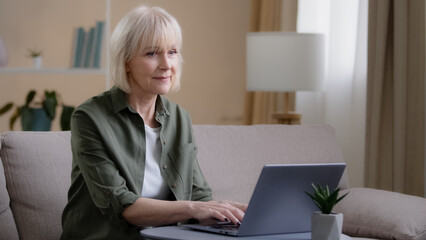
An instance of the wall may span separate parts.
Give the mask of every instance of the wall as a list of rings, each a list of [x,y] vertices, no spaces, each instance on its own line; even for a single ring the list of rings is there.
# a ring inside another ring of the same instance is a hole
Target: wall
[[[163,7],[178,19],[182,27],[184,39],[183,50],[184,63],[181,92],[168,96],[188,110],[196,124],[239,124],[243,113],[245,86],[245,35],[248,30],[250,0],[182,0],[178,1],[168,0],[151,0],[141,1],[131,0],[119,1],[111,0],[111,27],[113,28],[127,11],[140,4],[145,4]],[[43,50],[43,67],[66,67],[70,66],[73,29],[79,26],[90,27],[97,20],[105,19],[105,0],[78,0],[74,1],[42,0],[27,1],[23,0],[0,0],[0,35],[4,39],[9,55],[8,67],[24,67],[31,66],[31,60],[26,56],[28,48],[36,47]],[[104,75],[66,75],[39,74],[35,75],[0,74],[0,106],[8,100],[23,105],[27,91],[34,88],[40,92],[46,89],[54,89],[61,93],[64,103],[78,105],[89,97],[105,90]],[[0,132],[8,130],[8,122],[11,113],[0,117]],[[59,129],[57,121],[54,125],[54,131]],[[15,129],[20,129],[18,122]]]

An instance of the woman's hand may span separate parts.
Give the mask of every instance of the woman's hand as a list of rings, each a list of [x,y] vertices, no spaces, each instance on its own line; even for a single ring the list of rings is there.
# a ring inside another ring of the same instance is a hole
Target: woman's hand
[[[216,221],[232,222],[240,225],[248,205],[230,201],[212,201],[208,202],[194,201],[168,201],[143,198],[139,198],[136,202],[125,209],[122,214],[126,221],[134,225],[143,227],[150,226],[157,226],[171,224],[186,221],[192,218],[197,220],[201,223],[218,222]]]
[[[208,202],[190,202],[192,203],[190,207],[191,215],[201,223],[207,223],[220,221],[227,222],[231,222],[237,225],[241,224],[241,222],[245,214],[247,208],[247,204],[242,204],[237,202],[227,201],[210,201]]]

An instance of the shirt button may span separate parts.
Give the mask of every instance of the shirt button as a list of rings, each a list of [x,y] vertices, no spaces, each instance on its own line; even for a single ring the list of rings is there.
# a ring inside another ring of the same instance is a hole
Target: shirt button
[[[105,193],[105,194],[108,198],[111,194],[111,191],[110,190],[106,190]]]
[[[162,167],[165,171],[168,167],[167,166],[167,165],[164,164]]]
[[[167,142],[163,141],[163,145],[166,145],[166,143]]]
[[[174,182],[172,185],[172,188],[176,188],[177,186],[176,182],[175,184]]]

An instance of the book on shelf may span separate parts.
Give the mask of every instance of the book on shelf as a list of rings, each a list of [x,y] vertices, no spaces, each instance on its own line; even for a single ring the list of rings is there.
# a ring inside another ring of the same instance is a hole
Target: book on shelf
[[[77,68],[100,68],[101,66],[102,51],[103,47],[105,28],[105,21],[98,21],[95,26],[91,27],[87,30],[82,27],[78,27],[74,32],[72,60],[72,67]]]
[[[100,68],[101,59],[103,42],[104,37],[105,33],[105,22],[103,21],[98,21],[96,25],[95,35],[96,37],[96,42],[94,49],[95,49],[94,53],[93,66],[95,68]]]
[[[77,35],[78,36],[73,38],[77,41],[75,45],[76,46],[75,48],[74,61],[73,67],[77,68],[82,66],[81,61],[82,63],[82,58],[84,51],[85,38],[86,32],[83,27],[79,27],[76,32]]]
[[[76,63],[77,62],[75,62],[77,58],[76,57],[77,48],[78,42],[78,28],[75,28],[74,31],[73,35],[73,39],[71,51],[71,56],[70,63],[71,61],[70,67],[73,68],[75,67]]]
[[[83,67],[87,68],[92,67],[91,64],[93,61],[93,54],[94,36],[95,28],[93,27],[91,27],[88,33],[87,39],[85,52],[84,57],[84,62]]]

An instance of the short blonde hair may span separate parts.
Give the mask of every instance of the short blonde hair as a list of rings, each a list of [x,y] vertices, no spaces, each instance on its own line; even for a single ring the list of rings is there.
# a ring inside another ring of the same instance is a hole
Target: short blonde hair
[[[176,19],[163,9],[158,7],[139,6],[131,11],[124,17],[120,21],[117,25],[112,34],[110,44],[110,74],[116,86],[127,93],[131,92],[126,69],[126,65],[136,54],[139,49],[153,46],[157,46],[165,49],[173,45],[177,48],[178,52],[179,64],[175,78],[172,81],[171,91],[178,91],[180,86],[180,79],[182,68],[182,57],[180,53],[182,45],[182,35],[181,28]]]

